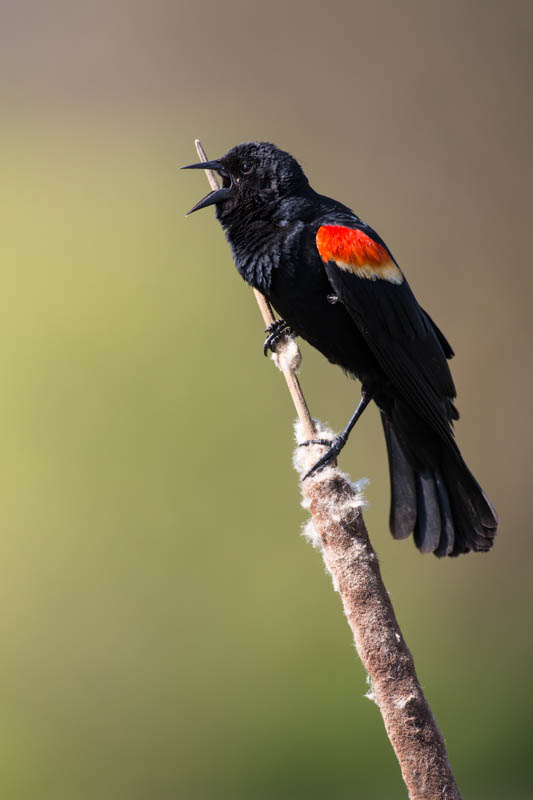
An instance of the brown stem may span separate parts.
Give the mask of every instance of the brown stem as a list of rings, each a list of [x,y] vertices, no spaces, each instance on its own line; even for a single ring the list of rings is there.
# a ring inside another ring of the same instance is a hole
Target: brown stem
[[[339,591],[359,656],[370,677],[372,695],[380,709],[388,736],[396,754],[411,800],[462,800],[450,767],[444,742],[418,680],[412,656],[403,638],[388,594],[382,580],[377,556],[370,542],[361,511],[364,501],[361,492],[332,464],[301,483],[305,504],[310,508],[312,520],[307,529],[308,536],[322,552],[325,563],[333,579],[334,587]],[[295,373],[299,360],[294,351],[296,344],[289,336],[288,341],[279,344],[277,362],[286,379],[298,412],[297,439],[298,443],[318,436],[325,439],[334,438],[331,431],[312,421]],[[296,448],[294,462],[301,479],[325,450],[319,445]],[[256,290],[256,296],[266,325],[274,319],[267,300]],[[213,189],[218,187],[215,175],[206,169],[208,179]],[[196,145],[200,159],[208,160],[198,139]]]
[[[412,656],[401,633],[389,595],[382,581],[377,555],[370,542],[362,514],[363,494],[335,467],[328,467],[316,476],[301,482],[305,505],[310,509],[312,520],[305,533],[321,551],[335,588],[340,593],[344,609],[358,653],[371,681],[371,696],[379,706],[388,736],[396,754],[411,800],[461,800],[451,769],[444,741],[418,680]],[[316,453],[309,452],[310,448],[298,447],[295,454],[295,467],[302,477],[316,460]],[[332,432],[322,428],[317,435],[329,438]],[[297,440],[301,442],[302,432],[297,430]]]

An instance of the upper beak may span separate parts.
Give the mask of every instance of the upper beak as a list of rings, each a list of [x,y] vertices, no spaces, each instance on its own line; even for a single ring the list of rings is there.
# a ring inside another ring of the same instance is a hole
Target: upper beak
[[[225,171],[220,161],[216,160],[211,160],[213,161],[208,161],[196,163],[181,167],[181,169],[209,169],[217,171]]]
[[[231,189],[223,187],[211,192],[196,204],[187,214],[188,215],[202,208],[221,202],[228,197]],[[184,169],[206,169],[214,170],[224,175],[225,171],[220,161],[214,160],[188,165],[181,168]]]

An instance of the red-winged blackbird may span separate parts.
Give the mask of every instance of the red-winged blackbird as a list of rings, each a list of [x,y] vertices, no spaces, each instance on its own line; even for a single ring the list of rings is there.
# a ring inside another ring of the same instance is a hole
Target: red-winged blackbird
[[[317,470],[339,453],[358,417],[372,398],[380,410],[387,444],[391,481],[390,529],[394,538],[403,539],[413,532],[417,548],[440,556],[490,550],[498,526],[497,515],[462,458],[451,427],[459,415],[453,403],[456,393],[447,361],[454,355],[451,346],[427,313],[420,307],[405,277],[382,238],[345,205],[315,192],[294,157],[269,143],[251,142],[237,145],[219,160],[192,165],[188,168],[213,169],[222,177],[222,187],[206,196],[188,213],[214,204],[241,276],[264,294],[293,333],[305,339],[331,361],[362,382],[362,399],[343,433],[332,441],[329,452],[309,472]],[[277,326],[274,336],[284,329]]]

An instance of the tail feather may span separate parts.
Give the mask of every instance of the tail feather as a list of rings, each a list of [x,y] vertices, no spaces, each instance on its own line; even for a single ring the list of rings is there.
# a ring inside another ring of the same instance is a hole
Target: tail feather
[[[400,446],[395,433],[387,417],[382,415],[383,423],[389,458],[391,485],[390,531],[395,539],[403,539],[409,536],[412,532],[416,523],[417,513],[415,474],[408,462]]]
[[[457,449],[446,449],[438,464],[433,464],[427,468],[413,467],[406,456],[389,418],[382,414],[382,418],[387,445],[391,482],[391,497],[390,530],[395,539],[405,538],[413,531],[416,546],[423,553],[432,552],[437,556],[454,556],[471,551],[488,551],[491,547],[497,530],[498,520],[495,510],[464,462]]]
[[[498,528],[498,517],[490,502],[460,456],[448,461],[446,465],[446,472],[449,484],[453,487],[450,498],[452,510],[456,523],[462,535],[455,545],[451,555],[456,555],[471,550],[483,552],[490,550]]]
[[[434,474],[428,470],[415,475],[417,491],[417,519],[413,530],[415,543],[420,552],[424,553],[435,552],[438,548],[441,536],[441,512]]]
[[[450,555],[454,549],[455,539],[455,530],[452,511],[448,494],[448,491],[440,473],[435,473],[435,479],[436,487],[438,493],[442,527],[441,536],[439,544],[435,551],[435,555],[439,557]]]

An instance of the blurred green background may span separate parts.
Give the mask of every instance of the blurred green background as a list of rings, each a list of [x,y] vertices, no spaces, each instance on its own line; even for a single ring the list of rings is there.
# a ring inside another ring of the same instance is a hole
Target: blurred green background
[[[394,543],[388,532],[388,474],[378,415],[367,411],[342,458],[343,469],[370,478],[366,518],[398,616],[448,748],[464,798],[521,800],[531,796],[531,401],[531,269],[528,239],[531,215],[531,4],[518,2],[295,2],[46,2],[28,1],[3,7],[0,87],[2,92],[0,330],[0,697],[0,789],[2,797],[64,800],[140,798],[403,798],[405,791],[376,706],[362,698],[367,686],[339,603],[317,553],[298,535],[305,519],[291,462],[293,409],[280,374],[262,356],[263,327],[253,297],[237,274],[212,209],[185,220],[184,214],[207,190],[203,174],[179,173],[177,167],[196,160],[192,139],[199,135],[212,158],[246,138],[270,139],[298,156],[316,188],[349,204],[385,237],[421,300],[457,349],[454,367],[462,416],[457,432],[465,457],[501,514],[501,533],[491,554],[443,561],[418,554],[411,542]],[[360,389],[304,345],[302,382],[314,415],[340,429],[352,411]]]

